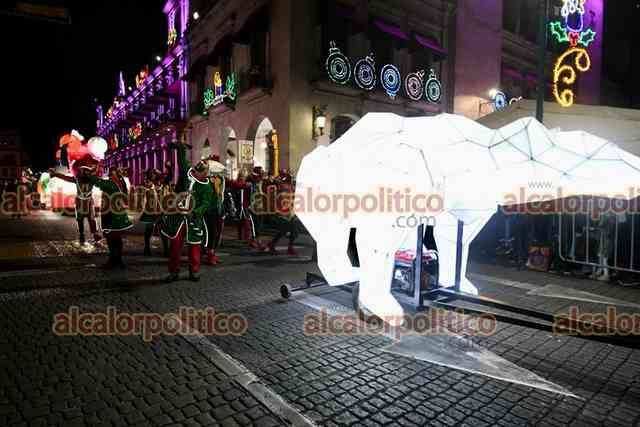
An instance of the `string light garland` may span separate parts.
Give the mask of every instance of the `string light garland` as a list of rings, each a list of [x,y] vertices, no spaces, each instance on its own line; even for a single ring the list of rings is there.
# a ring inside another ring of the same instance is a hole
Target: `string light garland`
[[[442,89],[440,81],[438,80],[434,70],[432,68],[430,71],[429,77],[425,85],[425,96],[429,102],[434,103],[439,103],[441,99]]]
[[[581,72],[585,72],[589,70],[591,66],[591,61],[586,49],[574,47],[569,49],[558,58],[555,64],[553,76],[554,77],[552,90],[554,96],[559,104],[564,107],[569,107],[573,105],[575,96],[573,90],[566,88],[560,92],[559,85],[560,80],[565,84],[570,86],[575,83],[577,74],[575,69],[571,65],[562,64],[566,58],[574,54],[576,55],[574,64],[576,69]]]
[[[424,89],[424,70],[421,70],[414,73],[409,73],[405,78],[404,86],[406,95],[412,100],[417,101],[421,99]]]
[[[372,90],[375,86],[376,82],[376,77],[375,62],[373,52],[366,57],[359,60],[356,64],[354,70],[354,78],[356,83],[360,88],[368,91]]]
[[[329,54],[326,60],[325,65],[326,70],[329,77],[334,83],[344,85],[351,79],[351,64],[348,58],[336,46],[335,41],[331,41],[330,44]]]

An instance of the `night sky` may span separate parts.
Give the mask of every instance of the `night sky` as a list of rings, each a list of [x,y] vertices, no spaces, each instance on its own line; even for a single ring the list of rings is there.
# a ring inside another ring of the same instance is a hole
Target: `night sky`
[[[92,100],[97,98],[106,110],[115,96],[118,71],[123,69],[128,85],[133,85],[133,77],[145,64],[154,65],[156,55],[163,55],[166,49],[166,20],[162,12],[163,0],[31,0],[30,3],[45,3],[69,8],[72,18],[72,25],[61,25],[35,20],[0,15],[0,32],[4,56],[0,70],[3,85],[0,121],[0,128],[18,128],[22,130],[23,143],[37,170],[52,166],[57,140],[63,134],[76,127],[86,138],[94,135],[96,119]],[[640,72],[639,67],[640,47],[637,20],[640,16],[640,0],[609,1],[606,4],[603,76],[614,89],[611,96],[603,92],[603,102],[611,105],[640,108]],[[0,9],[12,9],[16,1],[1,0]]]
[[[70,8],[73,24],[67,25],[0,15],[0,33],[4,56],[0,70],[2,77],[2,95],[0,128],[18,128],[22,130],[23,143],[36,168],[43,169],[53,165],[56,141],[63,134],[76,127],[87,139],[94,135],[96,118],[92,100],[97,98],[106,110],[116,93],[118,70],[124,70],[127,85],[134,85],[134,75],[146,64],[153,68],[156,55],[164,56],[166,48],[166,20],[162,10],[164,0],[67,0],[43,2],[31,0],[31,3],[59,5]],[[2,9],[12,9],[11,2],[2,0]]]

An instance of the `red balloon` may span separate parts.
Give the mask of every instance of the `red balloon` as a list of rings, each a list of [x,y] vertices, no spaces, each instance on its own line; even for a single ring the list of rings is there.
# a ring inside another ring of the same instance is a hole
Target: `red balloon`
[[[77,142],[77,144],[81,142],[74,136],[70,134],[65,134],[60,138],[59,142],[59,146],[62,147],[62,146]]]

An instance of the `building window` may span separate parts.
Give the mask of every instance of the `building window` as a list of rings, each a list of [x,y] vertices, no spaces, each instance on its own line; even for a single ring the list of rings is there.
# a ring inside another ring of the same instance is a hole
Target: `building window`
[[[332,143],[334,141],[343,135],[346,131],[354,125],[356,121],[352,117],[344,115],[339,115],[332,120],[331,125],[331,132],[330,137]]]

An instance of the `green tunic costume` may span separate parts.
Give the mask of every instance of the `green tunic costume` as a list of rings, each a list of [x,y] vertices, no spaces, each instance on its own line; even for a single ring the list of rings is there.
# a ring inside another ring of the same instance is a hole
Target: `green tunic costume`
[[[126,204],[127,200],[126,196],[126,192],[119,188],[116,183],[109,179],[101,179],[93,175],[89,175],[89,182],[103,191],[103,203],[101,211],[101,223],[103,231],[107,233],[113,231],[123,231],[132,227],[133,225],[131,222],[124,206],[114,209],[113,206],[114,194],[119,193],[124,194],[122,201]],[[105,197],[110,197],[112,202],[108,203],[104,201]]]
[[[192,206],[192,210],[187,213],[179,213],[167,214],[162,216],[162,234],[171,239],[175,239],[183,226],[187,226],[187,232],[186,241],[190,244],[208,244],[208,231],[203,217],[209,207],[213,201],[213,191],[207,177],[203,180],[196,179],[193,175],[191,167],[186,157],[186,150],[184,146],[180,145],[178,149],[178,160],[179,174],[177,183],[175,189],[175,194],[186,193]]]

